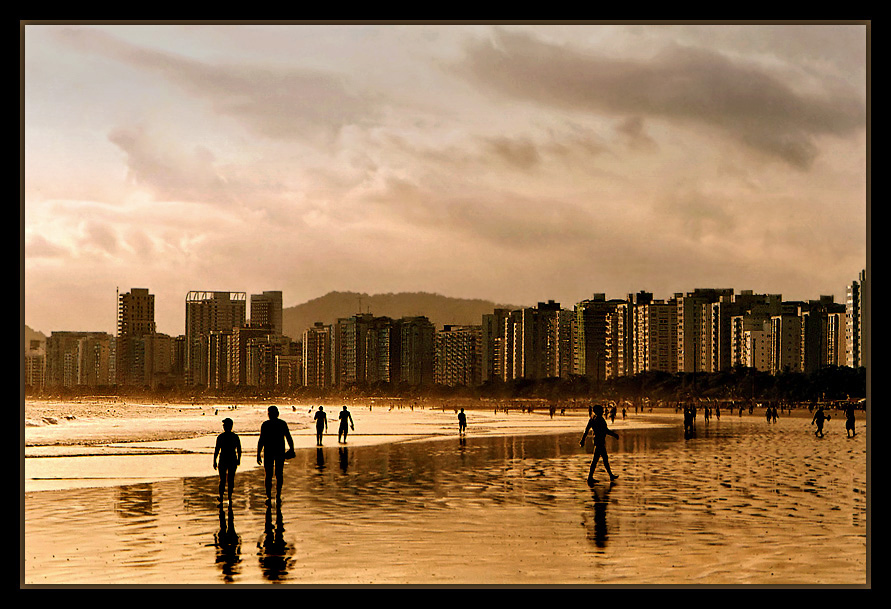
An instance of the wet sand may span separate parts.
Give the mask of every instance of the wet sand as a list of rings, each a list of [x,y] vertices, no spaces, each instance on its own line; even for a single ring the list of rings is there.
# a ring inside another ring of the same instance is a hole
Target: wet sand
[[[265,505],[262,471],[254,462],[255,437],[244,438],[247,463],[237,473],[233,504],[216,502],[218,478],[208,470],[207,438],[182,439],[191,449],[182,453],[119,456],[139,466],[148,479],[122,485],[113,475],[84,489],[69,481],[49,480],[55,490],[28,491],[24,496],[24,584],[220,585],[224,584],[545,585],[868,585],[866,417],[860,412],[855,438],[845,438],[843,421],[833,416],[824,438],[815,438],[809,416],[783,416],[773,425],[757,414],[698,421],[695,437],[684,438],[680,415],[637,415],[611,425],[621,437],[608,443],[612,467],[621,477],[610,485],[600,465],[595,486],[585,485],[591,448],[577,445],[586,417],[469,412],[469,436],[460,440],[452,411],[379,411],[374,418],[353,407],[357,428],[346,446],[337,444],[334,424],[319,451],[308,427],[297,432],[301,450],[286,466],[282,502]],[[94,457],[36,457],[25,461],[78,463]],[[157,478],[159,462],[191,461],[170,466],[171,476]],[[195,466],[207,474],[177,476]]]

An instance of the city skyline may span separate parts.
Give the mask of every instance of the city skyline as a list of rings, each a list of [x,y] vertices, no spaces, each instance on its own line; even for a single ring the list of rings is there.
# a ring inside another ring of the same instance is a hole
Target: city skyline
[[[157,331],[175,336],[184,330],[183,299],[189,290],[283,291],[285,309],[338,290],[375,293],[424,292],[527,306],[546,300],[575,304],[596,292],[619,297],[642,290],[668,299],[673,293],[711,286],[781,294],[785,300],[810,300],[826,294],[844,303],[844,289],[867,265],[867,26],[863,24],[708,25],[48,25],[23,26],[24,185],[23,252],[25,323],[36,330],[114,330],[116,303],[111,290],[146,286],[156,297]]]

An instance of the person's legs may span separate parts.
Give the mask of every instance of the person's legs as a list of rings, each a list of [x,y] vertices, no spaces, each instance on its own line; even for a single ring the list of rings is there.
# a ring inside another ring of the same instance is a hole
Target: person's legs
[[[589,470],[588,479],[593,479],[593,474],[595,470],[597,464],[600,457],[600,448],[595,445],[594,454]]]
[[[274,458],[267,455],[264,461],[265,469],[265,487],[267,499],[271,499],[272,479],[274,472]]]
[[[233,466],[228,469],[227,475],[228,491],[228,498],[231,502],[234,486],[234,481],[236,469],[237,467]],[[222,492],[221,494],[221,501],[222,499]]]
[[[281,492],[283,484],[283,474],[284,458],[280,457],[275,459],[275,472],[277,484],[277,490],[276,497],[279,498],[281,497]]]
[[[221,503],[223,500],[225,487],[227,475],[227,471],[226,467],[221,463],[218,468],[219,476],[219,499]]]

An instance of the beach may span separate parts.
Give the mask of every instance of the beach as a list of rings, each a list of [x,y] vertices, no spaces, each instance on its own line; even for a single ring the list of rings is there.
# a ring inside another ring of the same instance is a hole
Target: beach
[[[331,420],[321,448],[317,447],[311,416],[318,404],[277,404],[297,444],[297,457],[287,462],[281,502],[266,503],[262,468],[256,465],[257,432],[267,413],[265,404],[140,405],[100,402],[26,404],[23,515],[24,543],[22,577],[24,585],[351,585],[502,585],[506,586],[667,585],[731,585],[868,586],[867,416],[859,411],[855,437],[846,437],[843,418],[834,412],[822,438],[815,436],[808,411],[783,412],[775,424],[766,421],[762,410],[697,420],[695,433],[684,436],[683,417],[672,409],[620,415],[610,425],[620,436],[607,442],[612,468],[620,477],[612,484],[599,464],[592,487],[585,483],[593,448],[578,444],[588,416],[584,408],[550,416],[547,412],[497,411],[497,403],[468,408],[468,434],[459,438],[456,411],[450,404],[400,402],[348,403],[357,429],[338,444],[336,416],[341,404],[325,403]],[[212,466],[214,441],[224,417],[231,417],[245,447],[232,502],[217,500],[218,478]]]

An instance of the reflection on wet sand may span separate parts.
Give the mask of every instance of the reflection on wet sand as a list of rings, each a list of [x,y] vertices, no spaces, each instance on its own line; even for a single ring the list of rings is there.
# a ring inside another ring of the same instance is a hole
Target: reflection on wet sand
[[[234,582],[240,572],[239,564],[241,563],[241,539],[235,529],[234,520],[234,511],[231,503],[226,510],[221,502],[219,509],[219,516],[220,528],[215,534],[214,538],[217,551],[216,562],[222,572],[224,582]]]
[[[267,581],[274,582],[284,581],[293,565],[293,556],[296,549],[283,538],[285,530],[281,504],[276,501],[275,506],[267,505],[266,511],[264,532],[257,544],[259,563],[262,574]],[[276,516],[274,523],[272,518],[273,510]]]
[[[34,569],[26,561],[29,577],[45,582],[87,581],[96,583],[165,582],[175,573],[178,583],[234,582],[360,583],[864,583],[866,570],[866,448],[862,433],[848,439],[842,432],[815,439],[805,419],[781,419],[776,423],[735,418],[701,423],[685,439],[683,427],[620,431],[618,440],[609,439],[612,468],[622,476],[616,483],[584,484],[591,456],[578,445],[578,434],[482,437],[351,447],[325,447],[300,452],[286,466],[283,502],[265,503],[263,468],[238,471],[232,503],[220,505],[217,476],[121,487],[111,502],[105,489],[74,490],[34,497],[27,504],[28,550]],[[241,550],[244,537],[257,539],[257,562],[245,561]],[[65,524],[89,519],[95,533],[88,539]]]

